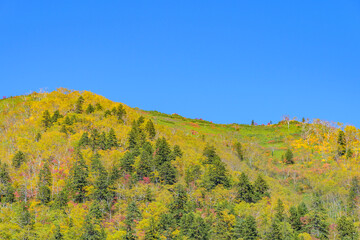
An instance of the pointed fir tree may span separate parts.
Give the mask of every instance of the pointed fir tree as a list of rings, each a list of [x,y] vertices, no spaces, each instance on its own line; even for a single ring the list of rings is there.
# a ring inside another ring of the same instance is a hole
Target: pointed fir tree
[[[80,114],[83,112],[83,107],[84,99],[81,95],[77,100],[77,101],[75,105],[75,113]]]
[[[175,187],[173,195],[173,200],[169,207],[171,213],[176,220],[177,221],[179,221],[186,212],[186,205],[188,200],[188,196],[183,185],[179,184]]]
[[[64,124],[69,125],[69,126],[73,124],[73,122],[69,116],[66,116],[64,120]]]
[[[233,236],[234,234],[235,239],[254,240],[258,239],[259,235],[257,229],[255,218],[252,216],[247,216],[245,219],[239,218],[236,219],[236,221],[233,232],[234,231]]]
[[[83,147],[87,147],[89,145],[90,141],[89,137],[88,132],[84,132],[81,137],[79,141],[78,145],[80,148]]]
[[[126,111],[122,104],[119,104],[115,112],[116,115],[119,122],[124,122],[124,121],[123,117],[124,118],[126,114]]]
[[[19,168],[23,162],[24,163],[26,160],[25,155],[22,151],[18,151],[15,155],[12,160],[12,166],[16,168]]]
[[[79,155],[78,153],[78,157],[71,170],[70,185],[69,187],[72,193],[74,201],[78,203],[84,202],[87,192],[86,188],[88,184],[88,169],[84,160],[80,153]]]
[[[279,222],[283,222],[284,221],[286,216],[285,214],[284,205],[282,201],[280,200],[282,199],[278,199],[277,204],[275,208],[275,215],[274,217],[275,221]]]
[[[337,150],[338,156],[342,156],[345,155],[346,151],[346,140],[344,131],[340,130],[338,134],[338,138],[337,142],[338,144],[338,148]]]
[[[155,127],[152,121],[153,120],[148,120],[145,128],[148,134],[150,139],[154,139],[155,135],[156,137],[156,132]]]
[[[118,143],[117,138],[115,132],[113,128],[111,128],[108,134],[107,139],[107,149],[115,148],[118,147]]]
[[[270,194],[268,193],[269,187],[265,180],[263,179],[261,175],[258,175],[258,176],[253,185],[254,195],[254,201],[256,202],[260,200],[264,197],[270,197]]]
[[[356,228],[353,221],[345,216],[342,216],[342,217],[338,219],[336,228],[338,232],[339,235],[339,239],[350,240],[355,240],[359,239],[358,232],[357,234]]]
[[[292,164],[296,163],[294,161],[294,156],[293,152],[289,149],[287,150],[286,151],[284,161],[285,164]]]
[[[52,120],[50,114],[48,110],[45,110],[42,117],[42,124],[45,130],[45,131],[51,127],[52,125]]]
[[[97,129],[93,129],[90,136],[89,143],[90,146],[93,151],[97,150],[99,148],[100,144],[100,135]]]
[[[356,211],[355,212],[357,202],[357,198],[359,195],[360,188],[358,179],[357,177],[353,177],[349,191],[348,199],[347,200],[348,210],[347,212],[349,216],[352,216],[356,218],[358,217]]]
[[[94,112],[95,110],[94,106],[92,104],[88,104],[86,111],[87,114],[90,114]]]
[[[181,158],[183,155],[183,153],[179,145],[175,145],[173,149],[174,156],[177,157]]]
[[[38,200],[40,200],[42,204],[47,204],[51,199],[51,191],[50,186],[52,183],[52,178],[50,169],[49,164],[48,162],[45,162],[42,169],[41,169],[39,174],[38,189],[39,189],[38,196]]]
[[[302,230],[302,225],[300,217],[300,215],[297,208],[293,206],[291,206],[289,210],[289,214],[290,214],[289,218],[289,222],[294,230],[298,232],[301,232]]]
[[[136,226],[136,223],[141,220],[141,214],[135,202],[133,200],[128,206],[127,211],[126,209],[125,227],[126,225],[125,231],[126,229],[126,239],[136,239],[136,234],[135,230]]]
[[[106,110],[104,114],[105,119],[106,118],[112,115],[112,114],[110,110]]]
[[[37,133],[35,139],[36,142],[39,142],[40,141],[42,136],[41,135],[40,133]]]
[[[91,216],[87,215],[83,226],[83,233],[81,237],[82,240],[105,240],[106,238],[106,234],[103,228],[98,224],[94,223],[93,218],[92,220]]]
[[[248,203],[250,203],[254,202],[254,190],[252,185],[249,180],[247,175],[245,173],[241,173],[241,174],[239,177],[239,181],[237,185],[237,198],[242,201],[244,201]]]
[[[96,103],[95,105],[95,109],[96,111],[100,111],[104,109],[103,108],[101,104],[100,103]]]
[[[56,123],[58,120],[59,119],[63,117],[60,113],[59,110],[56,110],[53,114],[52,119],[51,117],[51,122],[54,123]]]
[[[324,208],[320,198],[318,195],[315,195],[313,202],[313,205],[310,214],[310,226],[309,226],[311,234],[320,239],[328,239],[329,231],[329,225],[327,221],[327,216],[325,208]]]
[[[104,132],[102,132],[99,137],[99,143],[98,147],[102,150],[106,150],[107,148],[107,140],[106,133]]]
[[[243,161],[244,159],[243,150],[242,152],[242,147],[241,143],[237,142],[236,142],[234,146],[236,153],[240,161]]]
[[[53,235],[52,240],[60,240],[64,239],[64,237],[61,231],[61,229],[59,225],[56,225],[55,227],[55,231]]]

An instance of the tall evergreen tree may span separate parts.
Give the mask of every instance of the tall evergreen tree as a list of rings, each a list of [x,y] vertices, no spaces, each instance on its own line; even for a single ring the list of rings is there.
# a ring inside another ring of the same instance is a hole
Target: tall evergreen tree
[[[344,216],[343,216],[337,220],[337,230],[339,235],[339,239],[346,240],[355,240],[359,239],[358,232],[357,234],[356,228],[353,221]]]
[[[356,211],[355,212],[357,202],[357,198],[359,195],[360,189],[359,182],[357,177],[355,177],[352,179],[351,186],[349,191],[348,200],[348,215],[356,218],[358,217]]]
[[[126,211],[125,225],[126,227],[126,239],[136,239],[135,231],[136,223],[141,220],[141,214],[135,202],[133,200],[128,206],[127,210]]]
[[[237,142],[236,142],[234,146],[235,150],[240,161],[243,161],[244,159],[243,150],[242,152],[242,147],[241,143]]]
[[[45,130],[45,131],[51,127],[52,125],[52,120],[50,114],[48,110],[45,110],[42,117],[42,124]]]
[[[60,240],[64,239],[64,237],[61,231],[61,229],[59,225],[56,225],[55,227],[55,231],[51,240]]]
[[[51,122],[54,123],[55,123],[59,120],[57,119],[64,117],[60,114],[59,110],[56,110],[53,114],[52,119],[51,117]]]
[[[175,156],[176,157],[177,157],[181,158],[183,155],[183,153],[179,145],[175,145],[173,151],[173,152]]]
[[[181,220],[180,227],[181,231],[180,235],[186,237],[185,239],[204,240],[210,239],[209,238],[209,232],[210,228],[201,216],[195,215],[193,213],[189,213],[184,216]]]
[[[254,195],[254,200],[255,202],[261,200],[264,196],[270,197],[270,194],[268,193],[269,187],[265,180],[263,179],[261,175],[258,175],[258,176],[253,185]]]
[[[239,177],[239,182],[237,185],[237,198],[242,201],[244,201],[248,203],[254,202],[254,190],[252,185],[249,180],[247,175],[245,173],[241,173],[241,174]]]
[[[148,133],[150,139],[154,139],[155,135],[156,137],[156,132],[153,122],[150,120],[148,120],[145,128]]]
[[[89,137],[88,132],[84,132],[81,137],[78,144],[80,148],[81,147],[85,147],[89,145],[90,144],[90,140]]]
[[[74,165],[71,170],[70,185],[69,187],[73,194],[73,197],[74,201],[79,203],[84,201],[87,193],[86,187],[88,184],[88,168],[81,154],[78,154],[78,158],[74,164]]]
[[[289,222],[294,230],[298,232],[301,232],[302,228],[302,224],[301,222],[300,215],[297,208],[293,206],[291,206],[289,210],[289,214],[290,214],[289,218]]]
[[[106,133],[104,131],[100,134],[99,139],[99,143],[98,147],[102,150],[106,150],[107,148],[107,140]]]
[[[50,186],[52,183],[52,178],[50,169],[48,161],[47,163],[46,161],[41,170],[40,169],[38,185],[39,190],[38,194],[38,198],[41,202],[43,204],[50,202],[51,198],[51,191]]]
[[[324,208],[320,198],[318,195],[315,195],[312,208],[310,214],[310,233],[316,237],[320,239],[328,239],[329,230],[329,226],[327,220],[327,216],[325,208]]]
[[[100,145],[100,140],[101,142],[99,131],[97,129],[93,129],[90,136],[89,143],[92,150],[94,151],[98,149]]]
[[[294,164],[293,155],[292,151],[289,149],[288,149],[285,154],[285,158],[284,160],[285,164]]]
[[[339,156],[341,156],[345,155],[346,151],[346,140],[344,131],[340,130],[338,136],[338,141],[337,139],[338,147],[337,152]]]
[[[77,101],[75,105],[75,113],[80,114],[83,112],[83,107],[84,99],[81,95],[77,100]]]
[[[180,184],[179,184],[175,187],[173,196],[174,198],[170,206],[170,210],[176,220],[179,221],[184,214],[186,213],[186,209],[185,209],[187,201],[188,201],[188,196],[186,192],[184,187]]]
[[[234,235],[235,239],[254,240],[258,239],[259,235],[257,229],[255,218],[252,216],[247,216],[245,219],[239,218],[236,219],[236,222],[234,228]]]
[[[114,147],[115,149],[118,145],[118,143],[117,138],[115,132],[113,128],[111,128],[108,134],[107,139],[107,149],[110,149]]]
[[[275,208],[275,221],[279,222],[283,222],[284,221],[286,216],[285,214],[284,205],[282,201],[280,200],[282,199],[278,199],[277,204]]]
[[[94,106],[92,104],[88,104],[86,111],[87,114],[90,114],[94,112],[95,110]]]
[[[23,162],[24,163],[26,160],[25,155],[22,151],[18,151],[15,155],[12,160],[12,166],[16,168],[19,168]]]
[[[126,114],[126,111],[122,104],[119,104],[116,110],[116,114],[117,118],[120,122],[124,122],[124,121],[123,117],[124,118]]]

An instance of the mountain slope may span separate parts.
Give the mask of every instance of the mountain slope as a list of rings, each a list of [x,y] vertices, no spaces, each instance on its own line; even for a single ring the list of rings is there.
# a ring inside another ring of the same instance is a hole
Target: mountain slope
[[[82,92],[60,89],[50,93],[37,93],[0,100],[0,173],[1,191],[0,236],[4,239],[50,239],[59,235],[66,239],[162,239],[234,239],[238,238],[255,239],[240,229],[249,229],[254,216],[257,238],[274,240],[277,233],[281,238],[295,239],[299,236],[306,239],[312,236],[320,238],[340,236],[343,230],[335,228],[341,216],[348,214],[352,221],[344,220],[347,226],[359,221],[357,214],[357,198],[359,189],[355,178],[358,174],[359,130],[350,126],[344,127],[343,138],[339,127],[324,121],[316,120],[311,123],[288,121],[262,126],[255,126],[235,124],[217,124],[199,119],[188,119],[176,114],[169,115],[153,111],[145,111],[128,107],[87,91]],[[291,207],[298,206],[303,201],[308,210],[301,213]]]

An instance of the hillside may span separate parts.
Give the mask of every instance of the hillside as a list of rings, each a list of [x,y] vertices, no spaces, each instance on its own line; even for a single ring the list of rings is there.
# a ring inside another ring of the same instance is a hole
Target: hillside
[[[116,103],[90,92],[60,89],[49,93],[35,93],[0,100],[0,197],[1,201],[0,222],[0,239],[316,239],[358,239],[356,234],[359,226],[358,201],[360,191],[358,181],[359,172],[360,131],[354,127],[317,120],[311,122],[290,120],[268,125],[218,124],[199,119],[189,119],[176,114],[168,114],[131,108],[121,103]]]

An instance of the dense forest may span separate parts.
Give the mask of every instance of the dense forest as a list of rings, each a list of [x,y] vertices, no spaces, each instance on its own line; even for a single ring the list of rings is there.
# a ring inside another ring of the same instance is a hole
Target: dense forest
[[[303,118],[298,121],[285,116],[282,122],[259,125],[254,122],[247,124],[217,124],[201,119],[189,119],[176,114],[165,114],[154,111],[146,111],[113,102],[103,97],[90,92],[60,89],[49,93],[44,92],[0,99],[0,239],[216,239],[266,239],[270,240],[295,239],[359,239],[359,176],[360,131],[354,127],[315,119],[310,121]]]

